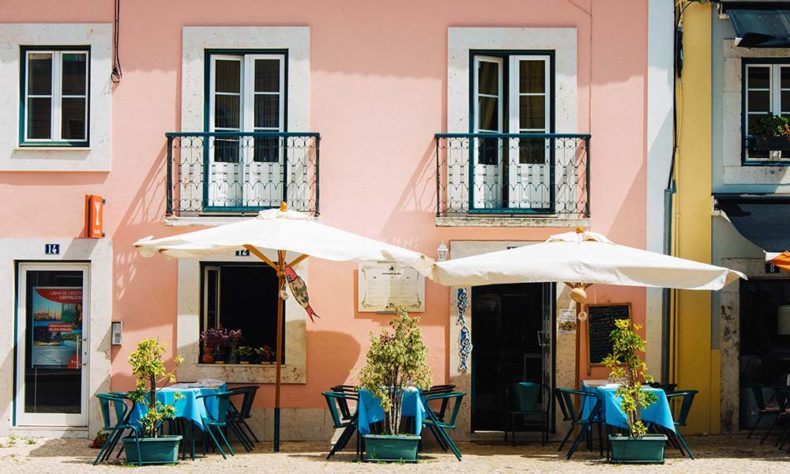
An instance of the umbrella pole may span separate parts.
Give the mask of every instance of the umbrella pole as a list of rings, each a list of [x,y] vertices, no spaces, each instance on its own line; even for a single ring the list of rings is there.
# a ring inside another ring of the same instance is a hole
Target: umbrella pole
[[[278,249],[277,275],[278,277],[278,282],[276,340],[276,357],[274,419],[273,452],[280,452],[280,398],[281,378],[282,344],[283,312],[284,301],[280,294],[285,281],[284,269],[285,271],[285,252]]]
[[[581,349],[581,328],[582,322],[578,318],[582,308],[582,304],[576,301],[575,306],[576,328],[576,345],[575,378],[575,383],[577,391],[581,387],[580,382]]]

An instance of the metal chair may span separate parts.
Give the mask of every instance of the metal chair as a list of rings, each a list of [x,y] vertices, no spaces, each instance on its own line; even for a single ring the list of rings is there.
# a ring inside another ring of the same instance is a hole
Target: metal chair
[[[749,439],[757,427],[764,416],[771,416],[775,417],[778,416],[780,409],[778,405],[772,405],[770,406],[766,405],[764,390],[765,387],[761,385],[755,385],[750,388],[758,408],[758,417],[757,419],[751,428],[746,438]],[[765,440],[763,439],[761,443]]]
[[[350,395],[341,391],[335,391],[331,391],[322,393],[326,400],[335,429],[343,429],[340,436],[328,454],[327,459],[331,458],[335,453],[345,448],[351,438],[357,430],[357,413],[351,414],[347,403],[349,399]],[[361,449],[361,437],[357,435],[356,455],[359,460]]]
[[[451,384],[447,384],[443,385],[435,385],[426,390],[422,391],[421,394],[424,397],[440,394],[452,393],[456,386]],[[449,399],[444,398],[440,400],[439,410],[433,410],[436,416],[440,421],[444,420],[448,405]],[[428,409],[427,405],[425,409]]]
[[[601,423],[598,417],[601,406],[601,400],[599,396],[592,392],[583,391],[560,388],[555,388],[554,394],[563,416],[563,421],[570,422],[571,426],[559,446],[558,451],[561,451],[575,428],[579,426],[579,432],[572,444],[565,458],[570,459],[577,448],[582,438],[591,439],[592,425],[597,423],[599,436],[601,440],[600,452],[603,457],[603,438],[601,428]],[[592,403],[594,404],[585,417],[584,408],[585,403]],[[574,401],[575,397],[579,399],[578,406]]]
[[[194,398],[199,400],[203,400],[206,410],[207,416],[202,419],[204,430],[207,434],[224,459],[227,459],[224,451],[218,440],[218,436],[223,442],[231,456],[236,455],[223,431],[226,428],[232,431],[236,434],[237,438],[242,439],[235,425],[227,423],[227,416],[229,408],[231,392],[225,391],[221,392],[199,395]],[[217,413],[216,417],[213,416],[207,402],[210,399],[216,399],[217,407]],[[204,455],[205,453],[205,437],[204,439]]]
[[[528,421],[539,422],[541,429],[541,443],[544,447],[548,439],[548,410],[542,406],[547,400],[546,392],[547,388],[542,384],[534,382],[518,382],[508,386],[506,390],[506,399],[508,400],[510,417],[510,431],[512,434],[512,446],[515,446],[516,438],[515,421],[517,417],[521,419],[522,427],[527,427]],[[508,439],[508,431],[506,428],[505,433],[505,443]]]
[[[790,417],[790,411],[788,411],[786,394],[781,387],[774,387],[775,397],[778,409],[775,416],[774,421],[761,439],[760,444],[764,442],[773,430],[774,428],[778,426],[783,419]],[[778,446],[782,440],[782,436],[781,433],[775,444]]]
[[[426,412],[427,418],[423,420],[423,426],[427,426],[437,440],[441,448],[445,451],[449,448],[460,462],[463,458],[460,450],[456,444],[447,432],[447,430],[454,430],[456,426],[456,421],[465,392],[451,392],[448,393],[421,394],[420,398],[425,408]],[[439,418],[429,404],[433,401],[445,401],[454,401],[449,420]]]
[[[679,412],[676,417],[673,415],[675,431],[667,430],[660,430],[672,440],[678,442],[673,442],[680,451],[682,455],[688,455],[690,459],[694,459],[693,453],[678,428],[687,426],[687,420],[694,398],[698,392],[697,390],[686,390],[670,392],[666,394],[668,401],[671,405],[672,399],[682,399]]]
[[[236,426],[235,432],[239,433],[243,438],[242,443],[248,452],[253,449],[253,444],[260,441],[245,420],[251,418],[251,410],[259,386],[245,386],[234,388],[229,390],[231,398],[229,405],[229,410],[227,422]],[[233,400],[237,396],[242,396],[239,409],[234,405]]]
[[[99,400],[103,424],[103,430],[110,432],[105,442],[94,461],[94,465],[107,460],[119,441],[127,430],[133,435],[138,448],[138,464],[142,465],[140,457],[139,440],[139,426],[131,424],[128,421],[131,411],[126,399],[122,394],[114,393],[99,393],[95,395]],[[115,424],[112,420],[112,412],[114,412],[115,418]]]

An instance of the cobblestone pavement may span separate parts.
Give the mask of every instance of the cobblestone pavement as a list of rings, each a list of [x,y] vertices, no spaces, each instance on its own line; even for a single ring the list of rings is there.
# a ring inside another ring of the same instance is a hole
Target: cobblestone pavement
[[[557,451],[558,443],[543,447],[536,443],[512,447],[501,444],[461,443],[463,462],[457,462],[452,455],[433,450],[423,454],[417,465],[360,463],[354,461],[354,453],[341,452],[330,460],[325,459],[328,447],[325,443],[292,442],[282,443],[282,453],[272,454],[270,443],[262,443],[254,452],[240,454],[226,460],[214,454],[191,461],[183,461],[177,466],[149,466],[139,469],[147,473],[194,473],[198,472],[227,473],[286,472],[292,473],[313,472],[554,472],[566,473],[607,471],[619,473],[630,472],[690,472],[731,473],[740,472],[755,473],[790,472],[790,457],[769,444],[761,446],[757,439],[746,440],[743,435],[723,436],[687,437],[688,441],[697,456],[697,461],[680,458],[675,450],[668,451],[665,465],[637,466],[618,466],[609,464],[584,449],[568,462]],[[126,472],[133,468],[121,465],[90,465],[98,451],[89,448],[85,439],[56,439],[0,438],[0,473],[44,473],[48,474]]]

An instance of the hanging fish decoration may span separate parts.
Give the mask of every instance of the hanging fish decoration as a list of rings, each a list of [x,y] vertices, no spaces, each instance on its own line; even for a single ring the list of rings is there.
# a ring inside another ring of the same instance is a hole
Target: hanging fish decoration
[[[312,322],[314,322],[314,319],[319,317],[311,307],[308,294],[307,287],[303,279],[297,275],[293,268],[289,266],[285,266],[285,273],[290,290],[296,300],[306,311]]]

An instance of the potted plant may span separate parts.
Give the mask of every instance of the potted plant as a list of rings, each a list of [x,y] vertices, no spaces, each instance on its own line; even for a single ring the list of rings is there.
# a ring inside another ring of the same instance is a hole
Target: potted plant
[[[254,350],[248,346],[240,346],[237,351],[239,358],[239,364],[250,364],[255,354]]]
[[[136,403],[144,405],[147,409],[146,413],[140,418],[141,431],[139,441],[132,437],[127,437],[123,439],[127,462],[139,459],[140,464],[165,464],[178,462],[178,449],[182,436],[178,435],[159,436],[158,431],[163,420],[175,418],[175,406],[159,402],[156,397],[156,392],[158,384],[175,381],[175,374],[166,370],[162,357],[166,350],[156,339],[147,339],[141,341],[129,356],[129,362],[132,368],[132,372],[136,379],[136,391],[130,392],[129,397]],[[176,364],[180,363],[183,359],[177,355]],[[180,393],[176,393],[175,400],[183,397]]]
[[[213,364],[224,364],[226,359],[225,349],[227,345],[228,339],[226,330],[222,330],[211,328],[205,331],[208,348],[209,346],[212,351]]]
[[[604,363],[610,370],[610,378],[623,381],[614,393],[621,398],[620,407],[628,417],[629,435],[609,435],[612,462],[621,463],[664,463],[664,449],[667,438],[664,434],[647,434],[647,428],[641,420],[641,409],[646,408],[653,404],[657,398],[654,393],[642,390],[642,383],[653,383],[653,377],[647,374],[647,366],[638,353],[645,353],[646,343],[637,332],[641,326],[634,324],[628,319],[617,319],[615,323],[615,328],[610,335],[613,348],[611,353],[605,357]]]
[[[274,361],[274,355],[272,350],[269,345],[263,345],[263,346],[255,349],[255,352],[258,356],[261,364],[268,364]]]
[[[214,329],[210,329],[201,331],[200,336],[200,341],[202,344],[202,348],[201,353],[200,362],[206,364],[213,364],[214,362],[213,353],[214,349],[213,344],[213,339],[211,335],[211,331],[215,331]]]
[[[384,433],[364,435],[367,454],[365,459],[377,461],[416,461],[417,450],[420,439],[419,435],[400,433],[401,409],[404,393],[412,387],[427,389],[431,384],[431,371],[426,362],[426,349],[420,329],[417,324],[419,319],[410,317],[403,307],[398,307],[397,316],[389,322],[390,331],[384,330],[378,335],[371,334],[371,345],[366,356],[366,363],[359,373],[360,386],[378,399],[385,414]]]
[[[229,346],[228,361],[229,364],[238,364],[237,351],[237,346],[243,337],[241,329],[233,329],[231,330],[224,330],[227,336],[227,342]]]
[[[750,149],[754,151],[790,151],[790,118],[779,115],[769,114],[756,120],[749,129],[750,139]]]

